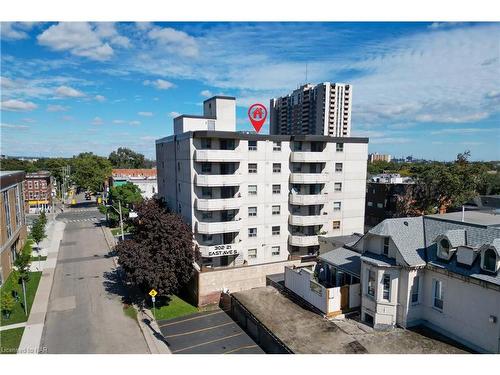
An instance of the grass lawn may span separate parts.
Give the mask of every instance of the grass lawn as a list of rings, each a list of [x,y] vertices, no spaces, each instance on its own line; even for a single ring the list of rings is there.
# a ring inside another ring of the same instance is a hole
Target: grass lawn
[[[0,326],[3,326],[27,321],[27,317],[24,312],[22,305],[24,301],[22,290],[22,285],[17,283],[17,280],[14,279],[14,273],[11,273],[6,281],[0,289],[0,295],[4,292],[11,293],[14,289],[18,292],[19,300],[16,304],[8,320],[4,320],[3,316],[1,317]],[[30,275],[30,280],[26,284],[26,288],[28,311],[28,316],[30,311],[42,273],[40,272],[32,272]]]
[[[17,328],[9,330],[4,331],[0,331],[0,354],[16,354],[18,348],[24,331],[24,327],[20,327],[22,328]]]
[[[173,318],[191,314],[198,312],[198,309],[177,296],[173,295],[171,299],[168,304],[160,307],[158,305],[154,310],[156,320],[172,319]]]
[[[47,256],[40,256],[40,258],[37,256],[32,256],[31,258],[31,262],[36,262],[40,260],[41,261],[45,261],[47,258]]]
[[[131,305],[124,305],[123,307],[123,311],[125,315],[135,320],[137,319],[137,310]]]
[[[121,235],[121,228],[117,227],[119,228],[111,228],[111,234],[112,232],[113,236],[116,236]],[[128,233],[127,228],[124,228],[124,235],[130,234],[129,233],[129,231]]]

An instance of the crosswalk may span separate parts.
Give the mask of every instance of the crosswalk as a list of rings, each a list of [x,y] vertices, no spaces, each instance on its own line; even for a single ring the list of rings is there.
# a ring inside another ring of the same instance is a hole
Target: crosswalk
[[[61,220],[67,223],[85,222],[91,222],[98,223],[102,220],[101,219],[95,218],[89,218],[73,219],[69,219],[65,218],[67,219],[63,219]]]
[[[69,212],[71,213],[84,212],[90,212],[95,211],[93,212],[98,212],[98,209],[94,207],[90,208],[76,209],[69,209],[68,213]]]

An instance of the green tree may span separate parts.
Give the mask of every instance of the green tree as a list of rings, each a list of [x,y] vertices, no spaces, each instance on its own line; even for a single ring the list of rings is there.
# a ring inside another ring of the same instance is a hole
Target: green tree
[[[108,159],[103,157],[98,156],[91,153],[82,153],[72,159],[74,173],[72,175],[72,180],[77,186],[93,192],[99,192],[103,190],[103,185],[106,179],[111,175],[112,167]]]
[[[128,168],[132,169],[143,168],[147,168],[145,159],[144,155],[136,152],[128,148],[120,147],[115,151],[111,152],[108,158],[114,168]]]
[[[119,203],[120,201],[122,212],[122,216],[124,217],[124,221],[128,216],[130,211],[135,205],[139,204],[143,200],[140,189],[135,185],[128,182],[128,183],[118,186],[113,187],[110,189],[109,196],[111,203],[114,208],[101,206],[100,211],[108,214],[108,219],[113,227],[119,220],[119,216],[117,212],[119,211]]]
[[[39,243],[45,238],[46,238],[46,234],[45,229],[46,221],[47,220],[42,218],[41,214],[40,217],[36,219],[33,223],[32,228],[30,234],[33,239],[36,243],[38,248],[39,247]]]
[[[194,270],[193,264],[199,257],[199,252],[193,241],[193,234],[190,227],[183,220],[181,216],[165,207],[163,200],[149,199],[141,203],[137,209],[138,217],[133,220],[135,234],[133,239],[120,242],[116,247],[119,263],[123,269],[127,280],[144,292],[154,287],[160,295],[166,297],[175,293],[190,280]]]
[[[14,264],[16,268],[15,273],[13,277],[17,278],[18,282],[22,284],[24,303],[24,310],[26,315],[28,315],[27,307],[26,292],[26,282],[28,282],[30,278],[30,273],[29,268],[30,270],[31,256],[31,247],[27,245],[23,249],[17,256],[16,260],[15,260]]]
[[[14,308],[15,304],[15,300],[11,294],[12,293],[3,292],[1,296],[1,307],[2,313],[7,320],[9,318],[11,313]]]

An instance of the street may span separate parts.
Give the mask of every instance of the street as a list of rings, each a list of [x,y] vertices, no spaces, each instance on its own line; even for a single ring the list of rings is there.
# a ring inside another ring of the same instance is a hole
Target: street
[[[107,255],[109,251],[99,221],[103,216],[94,205],[88,205],[83,198],[79,196],[78,203],[74,208],[66,208],[64,212],[57,215],[56,219],[67,223],[64,232],[57,263],[41,345],[49,353],[148,353],[146,343],[136,321],[124,314],[122,300],[123,290],[116,275],[113,259]]]

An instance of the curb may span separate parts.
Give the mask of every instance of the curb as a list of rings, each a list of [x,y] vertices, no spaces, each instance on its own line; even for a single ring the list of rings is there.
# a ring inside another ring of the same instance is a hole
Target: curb
[[[107,226],[101,225],[101,229],[102,229],[105,240],[108,246],[110,252],[113,251],[114,247],[116,246],[116,242],[110,230]],[[118,261],[117,256],[113,256],[112,259],[115,266],[116,267],[118,267]]]
[[[167,343],[165,342],[157,323],[151,316],[151,313],[149,309],[138,310],[137,321],[141,330],[143,334],[148,347],[151,354],[172,354],[169,348]]]

